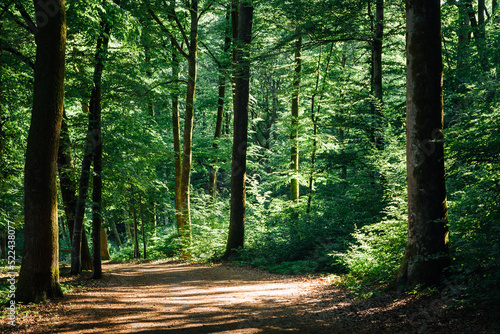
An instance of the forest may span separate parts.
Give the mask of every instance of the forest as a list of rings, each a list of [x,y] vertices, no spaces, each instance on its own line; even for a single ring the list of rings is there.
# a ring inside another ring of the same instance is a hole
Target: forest
[[[187,270],[193,278],[207,267],[253,276],[317,278],[365,301],[397,293],[416,298],[447,298],[447,308],[473,314],[481,325],[455,332],[500,332],[500,38],[500,12],[497,0],[134,0],[2,0],[0,4],[0,284],[1,322],[11,331],[14,308],[18,323],[23,323],[21,309],[56,299],[65,304],[64,296],[118,283],[110,279],[135,271],[152,286],[162,285],[154,273],[163,263],[168,273]],[[394,327],[387,332],[440,332],[426,320],[409,320],[408,327]],[[258,322],[246,318],[240,325],[280,333],[262,319],[272,318],[262,311]],[[299,332],[322,333],[304,319]],[[212,329],[193,333],[241,330],[214,324]],[[325,328],[325,333],[344,333],[339,326]],[[213,283],[218,274],[207,271],[206,280]],[[358,332],[381,332],[369,327],[358,327]],[[212,315],[197,321],[213,321]]]

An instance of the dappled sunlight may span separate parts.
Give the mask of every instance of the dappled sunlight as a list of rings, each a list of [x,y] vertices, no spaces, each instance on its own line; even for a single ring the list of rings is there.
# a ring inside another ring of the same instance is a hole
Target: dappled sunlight
[[[297,279],[268,277],[262,274],[258,275],[247,270],[222,266],[205,266],[182,264],[168,264],[118,265],[105,266],[106,275],[100,289],[85,294],[69,295],[72,306],[72,320],[62,319],[56,324],[60,332],[69,333],[105,333],[111,331],[118,333],[134,333],[146,327],[149,331],[160,330],[164,331],[177,330],[199,332],[220,332],[255,333],[264,331],[284,330],[293,332],[299,329],[290,328],[287,317],[306,313],[309,301],[307,294],[317,288],[318,282],[298,282]],[[269,328],[263,325],[262,318],[271,323]],[[69,324],[86,324],[76,326]]]

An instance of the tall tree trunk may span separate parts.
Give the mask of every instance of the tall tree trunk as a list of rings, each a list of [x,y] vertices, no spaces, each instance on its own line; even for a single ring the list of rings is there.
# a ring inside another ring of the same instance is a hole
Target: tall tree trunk
[[[464,9],[467,14],[468,18],[468,22],[470,22],[470,28],[468,39],[470,39],[470,34],[473,33],[479,59],[481,65],[484,71],[488,71],[489,67],[488,64],[488,60],[485,51],[486,47],[485,42],[485,29],[484,24],[481,25],[477,20],[484,22],[484,9],[485,11],[484,1],[478,1],[478,18],[476,21],[476,14],[473,5],[472,0],[464,0],[462,6],[464,6]],[[467,75],[469,70],[467,68]]]
[[[138,235],[138,230],[136,212],[134,202],[132,199],[131,208],[132,206],[133,224],[133,233],[134,251],[134,255],[133,253],[134,258],[139,258],[141,257],[139,248]],[[133,194],[132,192],[132,196],[134,196]]]
[[[326,63],[323,79],[321,86],[319,86],[321,70],[320,72],[321,64],[322,53],[320,48],[320,53],[318,61],[317,75],[315,88],[314,93],[311,100],[311,120],[313,124],[313,150],[311,158],[311,172],[309,178],[309,189],[307,206],[306,213],[310,213],[312,200],[315,166],[317,150],[317,130],[319,117],[318,115],[321,109],[321,103],[323,99],[325,88],[325,86],[329,71],[331,58],[332,56],[334,44],[332,42]],[[315,102],[316,96],[319,92],[319,103],[316,109]]]
[[[116,224],[113,220],[108,220],[108,223],[110,223],[113,230],[114,235],[118,246],[118,248],[120,248],[122,247],[122,243],[121,242],[120,236],[117,229]]]
[[[245,184],[246,174],[246,162],[248,119],[249,88],[250,68],[250,55],[249,48],[251,41],[251,36],[253,17],[253,7],[250,1],[246,0],[241,0],[239,8],[238,37],[236,64],[234,73],[235,79],[234,118],[233,138],[232,161],[231,188],[231,200],[230,223],[225,255],[227,257],[231,255],[236,248],[243,247],[244,243],[245,209],[246,193],[246,188]]]
[[[483,26],[485,22],[485,15],[486,7],[485,0],[478,0],[478,24],[482,30],[482,32],[484,32],[484,28]]]
[[[68,240],[67,233],[64,220],[62,217],[62,216],[59,215],[58,220],[60,226],[58,227],[60,230],[60,234],[61,234],[64,241],[67,242]],[[58,206],[62,205],[60,204],[62,203],[58,203]]]
[[[16,293],[16,300],[24,302],[38,302],[47,298],[62,296],[62,292],[59,282],[58,249],[57,194],[56,176],[57,172],[57,156],[63,111],[64,91],[66,28],[65,5],[64,0],[54,0],[55,12],[42,24],[38,24],[38,30],[35,36],[36,48],[36,57],[34,77],[33,107],[26,154],[24,188],[25,186],[25,204],[24,251]],[[43,11],[44,2],[34,1],[35,13]]]
[[[150,48],[146,46],[144,47],[145,57],[145,61],[148,68],[146,72],[147,77],[151,79],[153,77],[153,73],[151,70],[151,65]],[[150,116],[155,117],[155,110],[153,100],[152,101],[151,97],[147,103],[147,105]]]
[[[83,224],[87,194],[89,185],[90,171],[91,164],[95,154],[97,145],[101,145],[100,140],[100,126],[95,125],[100,124],[101,102],[101,89],[102,73],[104,66],[104,59],[109,39],[110,26],[102,21],[101,26],[102,31],[98,38],[95,57],[95,64],[93,80],[93,87],[91,95],[89,113],[89,120],[87,136],[81,174],[77,205],[75,214],[74,233],[72,237],[71,274],[74,275],[81,273],[81,249]]]
[[[299,187],[300,185],[298,180],[299,168],[299,157],[298,134],[298,130],[299,106],[300,84],[302,65],[302,37],[298,36],[295,45],[295,70],[292,91],[291,122],[291,132],[290,136],[291,154],[291,162],[290,167],[292,176],[291,179],[291,201],[299,204]]]
[[[172,70],[173,90],[171,94],[173,135],[174,153],[175,179],[174,191],[176,214],[176,222],[177,230],[180,234],[183,224],[181,210],[181,185],[182,163],[182,156],[180,134],[179,107],[179,86],[178,82],[179,78],[179,60],[174,46],[174,42],[172,40]]]
[[[209,182],[209,193],[213,201],[215,199],[217,191],[217,174],[218,166],[217,168],[218,156],[218,141],[220,140],[222,133],[222,128],[224,116],[224,108],[225,86],[225,79],[224,74],[219,74],[219,90],[218,103],[216,125],[213,144],[212,144],[214,155],[215,155],[212,161],[212,166],[210,171]],[[221,67],[218,71],[222,71]]]
[[[449,264],[447,218],[446,193],[444,171],[443,137],[442,133],[443,123],[442,74],[440,7],[440,0],[406,0],[407,28],[406,50],[407,54],[407,171],[408,195],[408,235],[405,256],[397,277],[398,284],[431,286],[440,284],[443,276],[443,271]]]
[[[192,142],[194,111],[194,105],[196,85],[197,75],[197,54],[198,32],[198,0],[191,0],[190,13],[190,29],[188,61],[188,79],[186,97],[186,107],[184,123],[183,143],[182,169],[180,186],[181,192],[181,204],[182,224],[180,228],[184,246],[185,247],[191,244],[192,235],[191,234],[190,196],[190,183],[192,160]]]
[[[382,119],[383,99],[382,74],[382,55],[384,8],[384,0],[376,0],[375,26],[374,33],[374,38],[372,48],[372,89],[373,99],[372,108],[375,119],[373,126],[373,141],[377,149],[381,150],[384,148],[383,135],[383,128],[381,123]]]
[[[74,231],[74,227],[76,208],[78,195],[77,191],[78,187],[75,177],[76,176],[72,156],[72,146],[69,134],[69,130],[67,125],[65,112],[63,110],[63,118],[59,143],[58,158],[58,166],[61,194],[68,227],[70,244],[72,244],[72,239]],[[81,259],[82,270],[92,270],[92,262],[88,243],[85,230],[84,228],[82,231]]]
[[[156,237],[157,235],[157,204],[155,203],[153,203],[153,236]]]
[[[469,16],[465,7],[463,4],[459,3],[458,8],[458,12],[459,25],[458,32],[457,59],[456,70],[459,83],[461,83],[463,78],[469,75],[469,71],[466,65],[469,61],[470,56],[469,45],[470,23]]]
[[[109,24],[103,21],[101,24],[103,31],[99,37],[102,41],[102,49],[98,49],[98,53],[96,56],[101,71],[98,81],[94,82],[95,100],[91,100],[91,107],[94,111],[95,115],[94,140],[94,162],[92,208],[92,228],[93,250],[93,274],[92,278],[97,279],[102,278],[101,251],[101,242],[102,210],[102,155],[103,151],[102,142],[102,114],[101,110],[102,88],[101,81],[104,60],[107,52],[107,48],[109,40],[109,35],[111,27]]]
[[[127,244],[129,239],[131,244],[135,241],[134,240],[132,230],[132,228],[128,219],[124,222],[126,233],[128,240],[126,240],[126,242]]]
[[[146,259],[147,257],[147,241],[145,235],[145,224],[143,212],[142,197],[140,193],[139,195],[139,210],[141,222],[141,227],[143,246],[143,258]]]

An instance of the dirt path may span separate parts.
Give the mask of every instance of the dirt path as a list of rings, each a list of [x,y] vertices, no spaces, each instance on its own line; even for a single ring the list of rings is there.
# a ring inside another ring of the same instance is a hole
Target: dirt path
[[[143,264],[109,264],[104,266],[105,277],[84,291],[69,293],[64,300],[50,304],[35,316],[7,332],[28,333],[222,333],[450,333],[466,333],[461,326],[453,323],[453,314],[444,311],[445,303],[437,299],[427,300],[423,297],[397,299],[393,296],[371,300],[353,299],[345,290],[337,289],[320,279],[272,275],[258,270],[219,265],[209,266],[168,262]],[[479,327],[471,327],[471,333],[488,332]],[[468,322],[469,327],[474,325]]]

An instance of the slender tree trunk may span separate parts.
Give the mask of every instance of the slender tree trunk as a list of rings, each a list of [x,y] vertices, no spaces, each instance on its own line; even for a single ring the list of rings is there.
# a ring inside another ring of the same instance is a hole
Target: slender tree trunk
[[[99,84],[99,92],[95,95],[99,97],[99,101],[93,101],[100,106],[96,106],[95,130],[94,135],[94,164],[92,202],[92,230],[93,252],[93,274],[92,278],[97,279],[102,278],[101,251],[101,242],[102,210],[102,179],[101,175],[102,171],[102,146],[101,123],[101,103],[100,99],[101,95],[101,88]]]
[[[100,247],[101,252],[100,254],[101,260],[110,260],[110,256],[107,238],[107,232],[106,228],[101,228]]]
[[[375,120],[373,127],[373,141],[377,149],[381,150],[384,148],[383,135],[383,128],[381,123],[382,119],[383,99],[382,74],[382,55],[384,8],[384,0],[376,0],[375,26],[374,33],[374,38],[372,48],[372,92],[374,101],[373,102],[372,107]]]
[[[102,210],[102,130],[101,117],[102,119],[101,104],[102,93],[101,90],[101,78],[104,65],[103,64],[106,54],[109,40],[110,24],[103,22],[101,25],[104,30],[100,37],[102,40],[102,49],[98,49],[97,59],[100,64],[101,73],[98,81],[94,83],[95,99],[90,101],[96,105],[90,107],[94,109],[95,116],[94,141],[94,162],[93,185],[92,208],[92,227],[93,249],[93,278],[96,279],[102,278],[101,251],[101,242]]]
[[[408,235],[405,256],[397,277],[397,284],[432,286],[440,284],[443,276],[443,271],[449,264],[447,218],[446,193],[444,171],[443,137],[442,133],[443,123],[442,66],[441,41],[440,0],[406,0],[407,29],[406,51],[407,57],[407,164],[408,200]]]
[[[225,78],[223,74],[219,74],[219,88],[218,105],[216,125],[214,140],[212,145],[215,156],[212,161],[212,167],[210,171],[209,186],[209,193],[214,201],[217,191],[217,172],[218,168],[216,165],[218,161],[218,141],[220,140],[222,133],[222,128],[224,116],[224,107],[225,85]],[[223,69],[218,69],[221,71]]]
[[[126,231],[126,234],[129,241],[130,239],[131,245],[134,241],[132,230],[132,227],[130,225],[130,221],[129,223],[128,218],[124,223]]]
[[[120,247],[121,249],[122,245],[121,241],[120,236],[117,229],[116,224],[113,220],[108,220],[109,224],[110,223],[113,230],[114,235],[119,249]]]
[[[153,77],[153,73],[151,70],[151,62],[150,51],[149,47],[145,46],[144,48],[145,56],[145,61],[148,67],[148,71],[147,69],[146,72],[147,77],[151,79]],[[147,104],[149,113],[152,117],[155,117],[155,110],[153,101],[150,98]]]
[[[76,209],[78,194],[78,185],[75,178],[76,174],[72,157],[72,146],[65,115],[63,110],[63,117],[59,144],[58,157],[58,166],[61,194],[68,227],[70,244],[72,244],[72,239],[74,231],[74,226]],[[81,259],[82,269],[87,270],[92,270],[92,262],[88,243],[85,231],[83,228],[82,234]]]
[[[139,258],[141,257],[139,248],[138,235],[138,230],[136,212],[134,202],[133,200],[131,204],[132,209],[133,221],[133,232],[134,252],[134,258]]]
[[[345,131],[343,127],[340,127],[339,130],[339,141],[341,146],[340,151],[341,156],[345,155]],[[347,166],[345,162],[342,162],[341,167],[340,179],[344,181],[348,180],[347,179]]]
[[[320,78],[321,70],[320,72],[322,53],[320,47],[320,53],[318,61],[317,75],[315,89],[314,93],[311,100],[311,120],[313,124],[313,149],[311,159],[311,172],[309,178],[309,189],[307,206],[306,213],[310,213],[312,200],[314,180],[315,164],[316,160],[317,148],[317,131],[320,109],[321,111],[321,103],[323,99],[325,88],[326,81],[329,71],[330,65],[333,49],[334,44],[332,42],[326,63],[324,72],[323,81],[320,88],[319,86]],[[316,109],[315,102],[316,96],[319,92],[319,103]]]
[[[317,94],[319,90],[319,85],[321,73],[320,71],[321,67],[322,51],[322,46],[320,46],[317,69],[316,71],[317,75],[316,78],[315,89],[311,99],[311,120],[313,124],[313,149],[311,157],[311,172],[309,178],[309,183],[308,190],[309,188],[306,213],[309,215],[311,206],[312,198],[313,187],[314,177],[314,173],[316,157],[317,145],[317,117],[315,113],[315,99]],[[318,105],[318,112],[320,107]],[[326,72],[325,75],[326,78]]]
[[[459,16],[458,42],[457,49],[457,62],[456,67],[457,75],[459,82],[465,77],[469,75],[469,70],[465,64],[469,63],[470,54],[469,47],[470,21],[465,7],[463,4],[459,4],[458,8]]]
[[[179,62],[175,48],[172,41],[172,68],[173,90],[171,94],[172,106],[172,116],[173,134],[174,154],[175,176],[174,194],[175,196],[176,220],[177,231],[180,233],[183,225],[181,210],[181,185],[182,163],[182,157],[180,133],[179,108],[179,86],[178,82],[179,78]]]
[[[101,26],[102,31],[97,41],[93,82],[93,86],[90,103],[88,129],[84,157],[82,163],[82,167],[77,205],[75,214],[74,233],[72,237],[71,274],[74,275],[81,273],[81,253],[82,235],[84,215],[90,175],[90,169],[91,165],[97,145],[101,145],[100,140],[100,126],[95,125],[100,124],[101,102],[101,89],[102,73],[104,66],[104,59],[109,39],[110,26],[102,21]]]
[[[62,239],[66,242],[68,241],[67,232],[65,227],[65,223],[64,220],[60,214],[58,218],[59,225],[60,224],[59,228],[61,231]],[[62,205],[60,204],[62,203],[58,203],[58,206]]]
[[[183,242],[185,247],[191,244],[191,226],[190,203],[190,183],[192,160],[192,142],[194,111],[194,104],[196,87],[197,73],[197,60],[198,26],[198,0],[192,0],[190,10],[191,22],[189,42],[188,67],[188,79],[186,97],[186,107],[184,123],[183,144],[182,169],[180,186],[181,190],[181,206],[182,222],[181,231]]]
[[[35,35],[36,49],[36,57],[34,77],[33,107],[26,154],[24,187],[25,191],[25,204],[24,252],[16,292],[16,300],[24,302],[38,302],[48,298],[62,296],[62,292],[59,282],[58,253],[57,192],[56,176],[57,172],[57,156],[63,111],[64,91],[65,59],[66,33],[65,5],[64,0],[53,0],[55,10],[53,15],[48,16],[43,26],[39,24]],[[34,1],[35,13],[43,11],[44,2]]]
[[[244,243],[245,209],[246,191],[245,181],[246,177],[246,162],[248,119],[249,87],[250,69],[249,48],[251,41],[251,36],[253,17],[253,8],[251,4],[248,0],[241,0],[239,9],[238,40],[235,73],[234,121],[233,136],[232,164],[231,185],[231,207],[229,232],[225,255],[227,257],[231,255],[236,248],[243,247]]]
[[[141,223],[141,227],[143,246],[143,258],[146,259],[147,257],[147,241],[145,235],[145,223],[143,213],[142,197],[140,193],[139,195],[139,208]]]
[[[292,91],[292,96],[291,117],[292,115],[290,141],[291,149],[291,162],[290,166],[292,175],[291,180],[291,200],[298,204],[299,202],[299,187],[300,185],[298,180],[299,168],[299,157],[298,134],[298,130],[299,106],[300,84],[302,65],[302,38],[301,36],[297,38],[295,45],[295,70]]]
[[[153,232],[153,236],[156,237],[157,235],[157,204],[155,203],[153,203],[153,223],[154,227]]]

